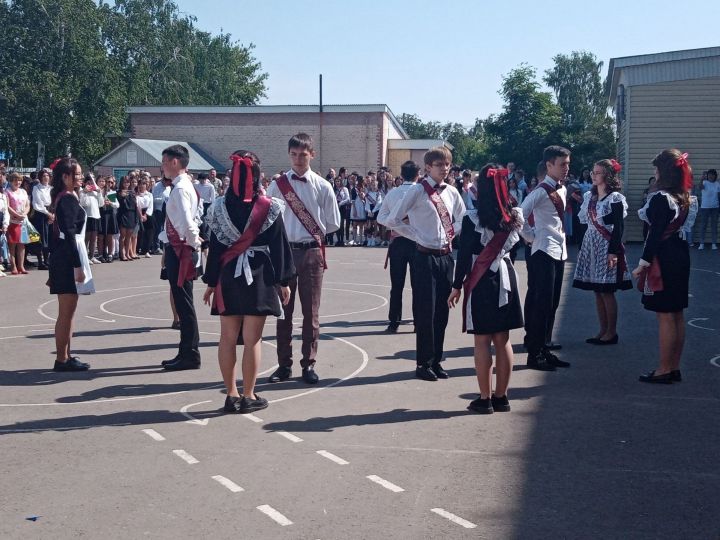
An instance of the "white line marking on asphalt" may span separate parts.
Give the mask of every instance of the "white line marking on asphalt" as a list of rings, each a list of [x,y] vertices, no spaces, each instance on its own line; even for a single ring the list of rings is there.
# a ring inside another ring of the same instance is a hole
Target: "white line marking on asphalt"
[[[196,418],[187,412],[189,408],[198,405],[207,403],[211,403],[211,400],[208,400],[189,404],[184,406],[180,409],[180,413],[189,419],[185,423],[200,425],[205,426],[209,423],[209,419],[203,419],[201,420]]]
[[[173,453],[185,461],[189,464],[195,464],[199,463],[199,461],[191,455],[185,451],[181,449],[175,449],[177,450],[173,450]]]
[[[384,487],[389,490],[397,493],[406,491],[404,489],[376,475],[370,475],[365,477],[366,478]]]
[[[695,328],[711,331],[712,331],[716,330],[714,328],[710,328],[696,324],[695,325],[695,321],[705,321],[710,320],[707,318],[693,318],[689,320],[687,324]]]
[[[152,429],[143,429],[142,431],[156,441],[165,441],[166,439],[160,434],[156,431]]]
[[[252,414],[244,414],[246,415],[241,415],[253,422],[258,423],[262,423],[263,421],[262,419]]]
[[[467,529],[477,528],[477,525],[462,518],[443,509],[439,508],[432,508],[431,511]]]
[[[26,337],[25,335],[17,335],[19,336],[14,336],[0,337],[0,340],[13,339],[19,338]]]
[[[36,311],[42,317],[55,323],[56,319],[57,318],[49,317],[51,316],[45,314],[43,310],[44,307],[49,304],[53,302],[56,302],[57,300],[53,298],[53,299],[47,301],[39,305]]]
[[[262,505],[257,507],[257,509],[272,519],[277,523],[282,526],[288,526],[294,523],[291,521],[282,514],[270,506],[268,505]]]
[[[294,443],[301,442],[304,440],[286,431],[277,431],[276,433],[281,436],[289,440]]]
[[[318,450],[317,453],[322,456],[340,465],[347,465],[350,463],[336,455],[324,450]]]
[[[220,475],[216,475],[211,477],[232,492],[236,493],[244,491],[242,487],[225,477]]]
[[[720,368],[720,362],[719,364],[720,359],[720,355],[718,355],[710,359],[710,363],[714,366]]]
[[[108,323],[114,323],[117,322],[113,319],[111,320],[98,318],[93,316],[90,316],[86,315],[85,317],[89,319],[101,322]]]
[[[36,327],[49,327],[53,325],[49,323],[44,324],[20,325],[14,326],[4,326],[0,327],[0,330],[5,329],[23,328]],[[47,329],[43,330],[33,330],[31,331],[35,332],[47,331]]]

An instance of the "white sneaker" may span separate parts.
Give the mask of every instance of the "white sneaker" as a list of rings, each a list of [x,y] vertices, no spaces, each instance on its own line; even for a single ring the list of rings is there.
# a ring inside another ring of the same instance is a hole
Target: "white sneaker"
[[[152,258],[152,255],[149,253],[145,253],[145,258]]]
[[[704,243],[700,243],[698,247],[698,250],[704,250],[705,248]]]
[[[2,271],[0,271],[0,277],[6,277],[6,274]]]
[[[711,249],[713,250],[717,250],[718,248],[717,249],[717,244],[712,243],[714,244],[711,245]]]
[[[90,262],[93,264],[101,264],[101,261],[95,257],[93,257]]]

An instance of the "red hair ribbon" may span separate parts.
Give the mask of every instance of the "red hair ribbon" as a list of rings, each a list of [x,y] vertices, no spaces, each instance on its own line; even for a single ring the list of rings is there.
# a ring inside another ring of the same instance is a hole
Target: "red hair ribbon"
[[[616,173],[620,172],[622,169],[622,165],[614,159],[611,159],[610,161],[613,169]]]
[[[675,166],[683,169],[683,189],[687,192],[691,191],[693,186],[692,177],[692,173],[689,164],[688,160],[689,154],[684,152],[675,162]]]
[[[491,169],[488,169],[486,177],[489,178],[494,178],[499,175],[499,176],[506,179],[509,173],[508,169],[495,169],[489,168]]]
[[[508,223],[511,221],[511,217],[506,210],[509,203],[509,194],[506,180],[509,173],[508,169],[494,169],[488,169],[486,177],[493,180],[496,199],[503,218],[503,222]]]
[[[57,165],[62,159],[63,158],[57,158],[49,165],[49,169],[51,170],[55,170],[54,169]]]
[[[252,170],[253,162],[251,158],[247,157],[244,157],[234,154],[229,157],[233,161],[231,177],[232,176],[232,189],[239,198],[241,196],[239,183],[240,177],[240,168],[241,166],[245,168],[245,180],[243,198],[243,202],[251,202],[253,194],[253,177]]]

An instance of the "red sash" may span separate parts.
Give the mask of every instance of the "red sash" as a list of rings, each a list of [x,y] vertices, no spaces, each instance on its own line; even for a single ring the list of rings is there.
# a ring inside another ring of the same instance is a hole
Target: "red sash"
[[[323,261],[323,268],[327,269],[324,240],[324,234],[318,224],[293,189],[286,175],[284,174],[276,180],[277,185],[290,208],[303,226],[319,245],[321,249]]]
[[[423,179],[421,183],[437,212],[446,235],[448,244],[451,244],[455,234],[451,216],[439,193],[432,187],[426,179]]]
[[[272,199],[264,196],[259,196],[255,201],[249,219],[249,224],[238,240],[223,253],[220,259],[220,279],[218,279],[214,297],[214,302],[220,314],[224,314],[225,308],[222,291],[222,271],[227,264],[232,260],[238,257],[250,247],[260,233],[260,230],[266,219],[271,207]]]
[[[639,276],[636,288],[645,294],[646,289],[653,293],[663,291],[664,289],[660,265],[657,256],[655,256],[649,267],[644,270]],[[677,218],[670,223],[668,225],[662,236],[661,240],[665,241],[678,232],[684,224],[688,216],[688,208],[681,208],[680,212]]]
[[[604,226],[600,224],[597,218],[597,211],[596,209],[597,199],[591,196],[588,207],[588,216],[592,224],[604,239],[609,242],[611,238],[611,234]],[[621,241],[618,256],[618,270],[617,282],[622,281],[623,276],[627,268],[624,245]]]
[[[196,271],[193,259],[193,248],[180,239],[179,233],[176,231],[169,218],[166,218],[165,229],[169,242],[179,260],[179,270],[177,282],[177,286],[182,288],[185,281],[189,281],[196,278]]]
[[[510,233],[506,231],[498,231],[478,255],[470,272],[463,283],[464,296],[463,301],[463,320],[462,331],[466,332],[466,319],[467,305],[470,294],[474,288],[487,271],[502,249]]]
[[[550,200],[555,207],[558,214],[560,220],[561,228],[562,232],[564,232],[564,221],[565,205],[562,200],[562,198],[558,195],[557,191],[552,188],[545,182],[542,182],[537,186],[545,190]]]

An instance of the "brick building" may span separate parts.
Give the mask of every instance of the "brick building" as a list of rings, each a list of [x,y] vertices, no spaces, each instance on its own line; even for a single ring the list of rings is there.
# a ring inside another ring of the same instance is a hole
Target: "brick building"
[[[289,169],[287,142],[294,133],[303,132],[310,134],[315,142],[316,157],[312,164],[313,169],[323,175],[331,168],[347,167],[349,171],[355,170],[362,174],[392,163],[392,174],[399,174],[399,160],[393,156],[395,142],[409,141],[409,137],[389,107],[382,105],[325,105],[321,113],[319,106],[309,105],[225,107],[207,106],[148,106],[128,107],[132,138],[188,141],[196,148],[226,168],[230,166],[229,155],[240,148],[257,152],[267,175]],[[443,144],[441,140],[413,141],[413,148],[419,156],[430,147]],[[405,148],[399,148],[403,155],[407,153]]]

